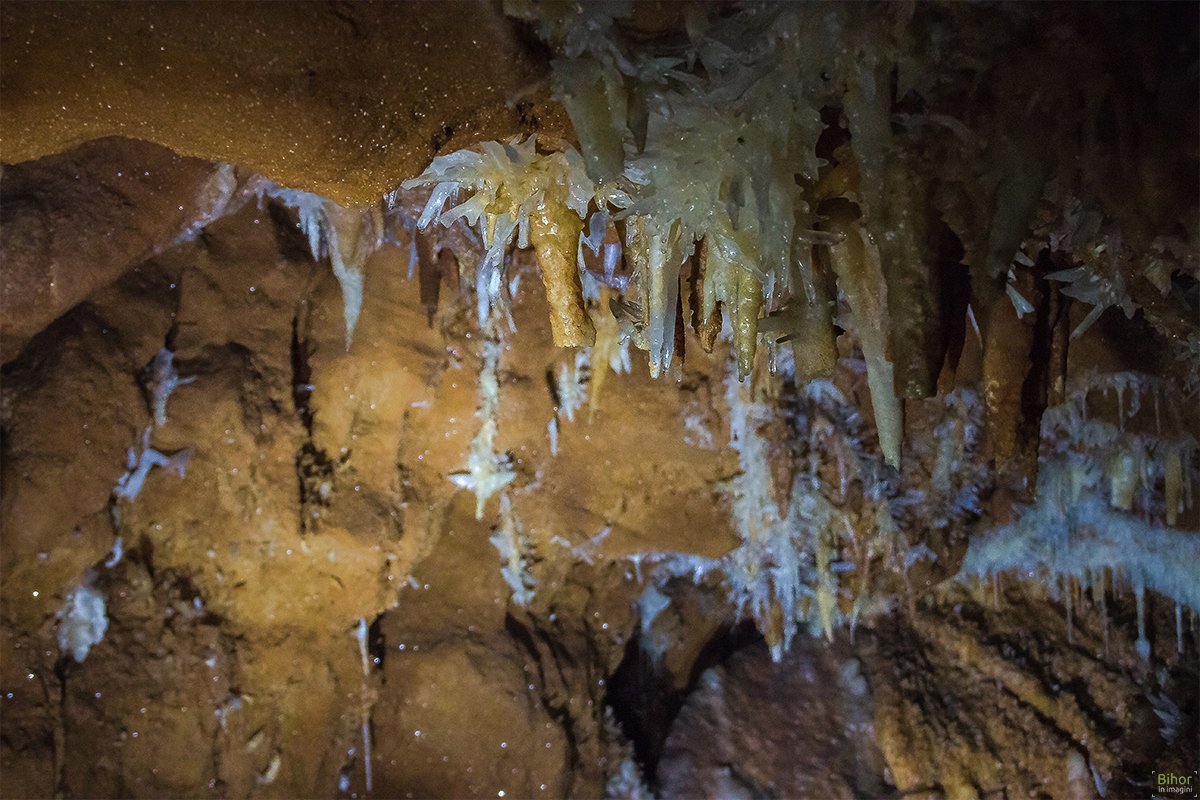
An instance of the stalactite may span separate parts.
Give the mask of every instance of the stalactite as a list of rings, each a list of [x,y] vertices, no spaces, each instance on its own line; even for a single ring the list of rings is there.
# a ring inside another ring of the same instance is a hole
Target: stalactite
[[[367,793],[373,791],[372,745],[370,724],[371,710],[375,700],[369,686],[371,663],[368,640],[369,629],[365,618],[360,618],[355,628],[355,637],[358,644],[362,673],[362,683],[360,695],[360,722],[363,751],[364,783]]]
[[[533,135],[524,141],[484,142],[480,152],[464,150],[436,158],[421,176],[404,182],[402,188],[433,187],[416,226],[423,229],[436,220],[446,227],[461,218],[477,230],[487,250],[476,271],[478,317],[481,327],[487,323],[493,307],[503,307],[502,285],[507,253],[514,242],[521,248],[534,245],[551,311],[552,336],[558,346],[589,346],[594,340],[594,330],[584,307],[576,257],[582,225],[597,189],[587,177],[579,154],[570,148],[546,155],[538,153]],[[471,198],[445,211],[443,206],[465,188],[472,192]]]
[[[819,530],[816,534],[816,551],[815,556],[817,577],[816,600],[820,624],[826,638],[832,642],[835,620],[837,597],[837,584],[831,569],[832,554],[829,539],[831,533],[827,530]]]
[[[757,349],[758,321],[763,302],[763,286],[761,280],[749,269],[745,267],[734,268],[735,282],[734,295],[736,299],[732,311],[732,320],[734,349],[737,355],[739,378],[743,380],[752,372]]]
[[[1179,447],[1170,447],[1165,454],[1163,470],[1164,484],[1165,517],[1167,525],[1175,525],[1182,505],[1184,479],[1183,462]]]
[[[649,217],[633,216],[626,221],[625,251],[632,264],[638,283],[641,319],[646,338],[651,376],[657,378],[670,368],[675,342],[675,326],[681,259],[680,244],[681,232],[677,224],[667,223],[665,228],[659,221]]]
[[[1113,507],[1125,511],[1132,511],[1134,495],[1138,480],[1138,471],[1135,457],[1132,452],[1125,451],[1117,454],[1112,460],[1109,466],[1110,486],[1110,502]]]
[[[413,244],[417,257],[420,302],[425,309],[430,326],[438,308],[442,276],[442,266],[439,259],[440,254],[435,255],[433,242],[430,236],[423,232],[413,232]]]
[[[607,70],[602,63],[588,55],[581,55],[572,69],[564,69],[561,64],[554,71],[557,93],[575,124],[588,172],[598,183],[614,182],[621,176],[624,166],[624,145],[622,133],[627,130],[626,115],[627,102],[623,83],[615,70]]]
[[[707,266],[709,255],[708,239],[702,239],[698,246],[691,304],[693,319],[692,323],[695,332],[699,338],[702,349],[707,353],[712,353],[716,340],[723,328],[721,302],[717,299],[709,280],[716,280],[709,276]]]
[[[1029,366],[1029,354],[1032,347],[1034,330],[1032,326],[1018,317],[1011,304],[1005,301],[994,303],[991,308],[986,329],[982,376],[987,442],[990,452],[1002,469],[1007,468],[1021,452],[1022,392]]]
[[[420,222],[465,220],[477,228],[487,250],[476,279],[481,321],[498,303],[506,249],[533,245],[542,269],[557,345],[594,343],[591,414],[595,414],[606,371],[628,344],[647,350],[651,376],[680,375],[684,347],[680,273],[690,273],[691,326],[709,353],[728,317],[736,379],[753,384],[727,399],[743,427],[756,419],[776,438],[757,385],[763,362],[804,388],[834,374],[838,355],[856,342],[861,349],[880,450],[887,466],[901,467],[905,399],[954,391],[981,366],[985,456],[1003,472],[992,502],[1030,500],[992,537],[973,539],[975,563],[999,585],[998,565],[1012,561],[1001,540],[1027,544],[1039,522],[1060,539],[1030,544],[1040,559],[1051,544],[1078,558],[1072,527],[1083,509],[1097,525],[1112,520],[1124,531],[1164,520],[1173,525],[1190,501],[1193,442],[1173,434],[1140,439],[1132,405],[1118,410],[1118,443],[1106,449],[1093,442],[1108,428],[1072,425],[1061,453],[1037,452],[1037,417],[1054,424],[1074,402],[1066,380],[1069,297],[1092,305],[1088,324],[1106,308],[1136,309],[1125,288],[1129,248],[1101,213],[1082,213],[1065,198],[1071,172],[1049,156],[1060,141],[1024,125],[1039,100],[1001,86],[993,115],[980,118],[920,106],[938,91],[917,79],[904,14],[874,16],[833,9],[811,30],[794,8],[752,9],[727,20],[696,12],[685,56],[632,46],[615,20],[619,8],[524,9],[557,49],[552,81],[575,126],[584,152],[538,153],[529,139],[436,158],[417,184],[434,187]],[[812,575],[799,585],[784,583],[772,560],[796,544],[775,529],[795,514],[810,522],[837,515],[815,483],[798,490],[797,472],[775,469],[787,443],[762,443],[755,435],[734,436],[734,446],[759,454],[769,469],[773,515],[737,523],[744,540],[734,570],[745,587],[738,604],[779,644],[801,616],[826,633],[838,618],[836,579]],[[937,449],[933,481],[956,515],[983,514],[979,499],[989,488],[959,474],[976,450],[947,437]],[[1098,592],[1076,564],[1048,556],[1045,568],[1064,582],[1071,638],[1080,580]],[[804,567],[822,575],[834,562],[840,531],[816,524],[830,539],[811,542]],[[1175,571],[1163,568],[1156,556],[1130,575],[1158,591],[1180,594]],[[968,336],[969,319],[983,351],[959,372],[959,343]],[[764,24],[780,30],[745,59],[731,57]],[[1169,285],[1174,262],[1154,263],[1152,277],[1160,292]],[[841,500],[847,497],[846,465],[839,461]],[[869,593],[865,584],[855,597],[853,619]],[[462,191],[473,192],[465,202],[442,211]],[[1064,441],[1043,425],[1042,443]],[[1194,546],[1190,534],[1163,548]],[[758,334],[767,341],[767,359],[758,354]]]
[[[938,284],[934,271],[937,267],[931,246],[927,214],[931,205],[926,184],[911,155],[897,154],[888,159],[885,174],[887,192],[882,201],[880,233],[876,238],[887,289],[892,360],[895,366],[896,391],[902,398],[917,399],[930,396],[935,393],[943,352]]]
[[[854,317],[867,368],[869,388],[881,447],[887,463],[899,469],[903,426],[903,412],[894,388],[893,366],[888,356],[887,341],[890,327],[887,309],[886,291],[877,249],[844,207],[840,206],[841,211],[831,212],[828,222],[830,230],[841,237],[840,243],[830,246],[830,261]]]
[[[629,368],[627,346],[620,341],[618,322],[608,310],[610,304],[616,297],[616,293],[610,287],[600,286],[598,306],[592,316],[596,332],[595,343],[591,350],[592,371],[589,386],[589,422],[593,421],[601,406],[601,397],[609,372],[627,372]]]
[[[313,259],[318,260],[327,255],[342,292],[346,350],[350,349],[363,302],[366,260],[384,243],[385,221],[380,204],[364,209],[345,208],[331,201],[311,193],[281,188],[264,180],[256,183],[253,190],[259,197],[270,196],[298,212],[298,226],[307,238]]]
[[[543,201],[536,207],[529,220],[529,238],[535,249],[547,298],[551,308],[550,321],[553,341],[556,346],[565,347],[591,346],[595,339],[595,331],[584,305],[575,255],[579,236],[583,228],[583,219],[565,206]]]
[[[795,294],[785,307],[760,320],[758,330],[768,337],[777,336],[780,343],[787,342],[792,349],[796,382],[803,383],[832,377],[837,358],[837,351],[832,316],[835,303],[830,294],[826,268],[810,263],[812,299],[802,293]],[[801,246],[810,249],[812,245],[805,241]]]

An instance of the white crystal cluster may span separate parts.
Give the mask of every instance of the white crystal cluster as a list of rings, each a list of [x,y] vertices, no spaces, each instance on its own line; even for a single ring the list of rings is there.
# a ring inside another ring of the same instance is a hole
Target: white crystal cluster
[[[1131,584],[1138,602],[1138,649],[1147,657],[1150,651],[1144,616],[1144,593],[1149,588],[1200,614],[1200,586],[1196,570],[1200,560],[1200,532],[1173,528],[1180,513],[1193,506],[1192,486],[1197,440],[1181,426],[1180,410],[1167,384],[1150,376],[1127,372],[1093,375],[1080,382],[1061,405],[1047,410],[1043,417],[1042,443],[1035,503],[1021,511],[1015,520],[974,539],[960,569],[960,577],[989,577],[1011,571],[1055,585],[1057,581],[1076,581],[1082,588],[1097,587],[1101,594],[1116,581]]]

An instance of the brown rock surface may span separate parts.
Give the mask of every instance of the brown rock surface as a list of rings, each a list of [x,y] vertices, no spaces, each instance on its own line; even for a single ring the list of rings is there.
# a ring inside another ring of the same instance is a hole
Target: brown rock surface
[[[145,260],[197,232],[205,224],[225,212],[238,183],[231,167],[176,155],[162,147],[116,138],[87,143],[69,152],[5,168],[0,187],[0,355],[8,362],[26,341],[67,310]]]
[[[495,2],[452,0],[448,2],[374,3],[63,3],[5,3],[2,11],[0,160],[10,164],[57,153],[92,139],[115,136],[149,140],[186,156],[233,163],[264,174],[281,185],[313,191],[345,205],[368,205],[422,169],[436,152],[541,127],[556,136],[570,131],[564,115],[545,96],[517,96],[544,75],[544,65],[529,51]]]
[[[538,614],[507,617],[508,594],[490,536],[497,502],[476,522],[473,499],[445,477],[463,466],[477,422],[475,342],[460,335],[467,305],[451,293],[430,327],[416,281],[407,281],[406,249],[385,247],[368,262],[366,303],[353,349],[344,351],[339,291],[326,266],[312,264],[286,210],[252,204],[92,294],[39,335],[4,369],[3,510],[4,531],[3,627],[11,643],[3,670],[5,728],[19,744],[4,748],[4,795],[182,793],[299,795],[336,793],[339,770],[361,782],[360,723],[364,696],[377,707],[376,786],[483,795],[504,784],[521,795],[543,785],[592,793],[604,778],[603,676],[615,668],[632,624],[629,555],[659,548],[719,557],[735,543],[711,485],[728,466],[722,449],[682,445],[692,394],[663,391],[640,371],[608,381],[609,399],[595,423],[562,420],[559,459],[549,459],[546,426],[556,413],[546,377],[565,355],[551,347],[544,299],[524,292],[514,310],[519,330],[502,358],[501,446],[515,455],[514,506],[537,552]],[[169,343],[185,383],[170,397],[167,424],[152,431],[151,446],[166,453],[192,449],[185,478],[155,468],[135,502],[111,503],[111,492],[151,415],[137,375]],[[58,658],[55,611],[90,569],[109,604],[110,630],[80,666]],[[388,656],[364,680],[353,630],[396,604],[379,626]],[[411,725],[433,730],[432,745],[393,738]],[[412,766],[441,753],[459,758],[439,773]],[[492,752],[509,740],[519,776]],[[702,387],[715,363],[697,364],[688,384]],[[633,436],[633,420],[652,420],[653,438]],[[125,551],[121,562],[105,567],[118,535]],[[533,261],[520,261],[523,280],[536,280]],[[572,548],[604,567],[594,576]],[[92,761],[94,737],[112,741]],[[532,631],[514,640],[512,625]]]
[[[678,387],[650,381],[637,354],[632,375],[608,375],[601,411],[566,419],[556,378],[575,353],[552,348],[546,302],[538,292],[514,292],[515,333],[504,336],[498,445],[518,473],[509,493],[524,534],[535,597],[525,609],[514,604],[490,535],[498,522],[496,498],[476,521],[473,497],[446,477],[462,468],[475,430],[480,350],[470,302],[447,281],[431,323],[418,280],[408,280],[408,247],[385,246],[366,263],[366,299],[354,345],[345,350],[340,291],[326,264],[313,264],[291,211],[253,203],[126,271],[82,261],[81,274],[96,281],[83,300],[35,335],[3,369],[3,542],[0,791],[6,797],[93,796],[598,796],[618,771],[635,785],[634,753],[663,796],[849,796],[899,792],[948,796],[1091,792],[1091,766],[1110,779],[1113,797],[1137,789],[1151,768],[1186,768],[1195,731],[1194,638],[1184,629],[1184,656],[1174,655],[1172,610],[1150,598],[1156,671],[1149,675],[1133,650],[1133,598],[1110,591],[1106,608],[1076,592],[1073,624],[1063,619],[1062,596],[1004,590],[997,609],[946,580],[957,568],[971,517],[956,494],[984,480],[971,453],[980,410],[969,392],[910,403],[907,490],[934,491],[938,533],[925,536],[936,554],[892,581],[898,611],[860,621],[857,643],[799,638],[779,665],[734,617],[717,573],[692,573],[737,546],[725,489],[739,462],[729,448],[723,377],[728,353],[691,354]],[[184,377],[149,444],[164,453],[192,451],[185,478],[155,468],[135,502],[113,502],[112,491],[151,417],[142,372],[164,345],[172,348]],[[88,581],[106,598],[109,629],[81,664],[61,655],[56,635],[66,592]],[[1071,363],[1127,366],[1119,347],[1075,347]],[[114,139],[89,148],[100,163],[115,163],[105,147],[135,163],[145,145]],[[862,375],[839,367],[838,385],[863,408]],[[954,475],[937,478],[943,446],[963,449]],[[537,281],[532,257],[518,254],[511,274],[527,285]],[[836,503],[860,503],[865,479],[857,476]],[[372,789],[366,787],[363,723],[370,732]],[[460,260],[472,258],[470,238],[449,234]],[[648,620],[651,582],[669,602]],[[927,511],[910,506],[898,520],[918,527]],[[559,425],[558,456],[550,455],[549,421]],[[160,230],[173,231],[185,218],[164,214]],[[368,627],[366,669],[355,637]],[[669,580],[657,570],[681,558]]]
[[[773,663],[765,645],[743,648],[723,664],[704,673],[680,713],[666,742],[658,775],[663,798],[736,797],[800,797],[843,798],[880,796],[885,793],[883,760],[875,745],[868,688],[845,641],[834,647],[812,639],[797,642],[780,663]]]
[[[1017,288],[1037,306],[1021,320],[999,285],[975,284],[980,336],[967,329],[937,396],[905,402],[902,469],[883,467],[854,319],[841,307],[833,381],[802,391],[760,353],[744,396],[726,386],[728,346],[705,356],[692,340],[678,381],[650,381],[640,351],[628,375],[555,347],[532,253],[513,253],[505,269],[515,329],[501,334],[497,452],[516,476],[506,489],[519,552],[502,559],[502,504],[457,487],[476,432],[484,348],[470,293],[478,236],[433,225],[412,250],[413,195],[388,212],[389,240],[366,261],[363,309],[352,347],[344,343],[342,289],[285,207],[247,201],[259,176],[365,208],[439,152],[536,130],[551,142],[570,128],[543,86],[548,50],[496,3],[0,4],[0,529],[0,797],[650,797],[951,797],[1144,797],[1155,770],[1194,770],[1198,757],[1196,617],[1151,591],[1136,600],[1118,569],[1076,580],[1016,569],[990,583],[963,577],[964,553],[997,523],[1020,518],[1045,450],[1064,445],[1039,433],[1040,414],[1092,371],[1184,372],[1196,274],[1159,267],[1167,296],[1140,275],[1155,221],[1194,211],[1194,146],[1194,118],[1158,123],[1146,106],[1098,103],[1095,135],[1118,148],[1092,178],[1118,199],[1096,207],[1124,219],[1136,315],[1109,308],[1084,338],[1066,338],[1090,309],[1044,273],[1099,254],[1093,241],[1018,268]],[[1089,419],[1182,436],[1198,430],[1196,408],[1135,385],[1142,412],[1127,408],[1125,389],[1084,400]],[[955,19],[1001,54],[1012,31],[1094,12],[926,5],[898,27]],[[1068,61],[1089,47],[1065,47],[1066,26],[961,97],[967,124],[998,87],[1024,107],[1050,55]],[[1194,491],[1191,480],[1155,473],[1154,446],[1120,455],[1142,459],[1141,533],[1194,538],[1200,503],[1163,527],[1155,495]],[[632,42],[677,47],[682,29],[712,22],[681,4],[647,2],[618,25]],[[107,628],[78,663],[62,643],[72,591],[84,585],[104,600]],[[153,425],[146,368],[166,347],[186,380],[170,397],[166,423]],[[165,456],[190,455],[185,474],[155,466],[135,500],[114,497],[144,443]],[[766,525],[758,507],[731,509],[738,492],[770,502],[804,498],[786,526]],[[953,254],[989,243],[986,217],[944,230]],[[780,642],[786,602],[805,617],[789,650],[772,664],[767,645]],[[1105,56],[1140,12],[1122,6],[1092,55]],[[945,207],[947,223],[995,194],[970,184]],[[1147,103],[1194,86],[1194,65],[1175,87],[1133,86]],[[1142,35],[1195,14],[1154,12]],[[1126,48],[1132,61],[1159,49],[1150,35]],[[1132,85],[1150,78],[1121,58],[1113,63]],[[1200,467],[1194,448],[1175,455],[1175,471]],[[1192,44],[1146,63],[1188,61]],[[735,453],[730,429],[753,401]],[[1077,58],[1069,75],[1108,74]],[[1125,141],[1143,115],[1154,135]],[[897,97],[895,123],[917,108]]]
[[[1127,591],[1120,610],[1107,607],[1074,588],[1071,602],[1061,595],[1055,604],[1034,583],[1002,584],[980,590],[973,600],[964,596],[910,617],[900,615],[875,627],[859,649],[865,678],[871,688],[878,745],[888,766],[888,778],[902,795],[960,797],[981,795],[1128,798],[1142,796],[1154,772],[1194,768],[1196,688],[1191,656],[1174,654],[1174,615],[1161,605],[1149,620],[1151,635],[1163,650],[1163,660],[1152,676],[1134,651],[1131,633],[1124,624],[1130,617]],[[1181,713],[1173,723],[1170,707]],[[1164,706],[1162,697],[1175,697]]]

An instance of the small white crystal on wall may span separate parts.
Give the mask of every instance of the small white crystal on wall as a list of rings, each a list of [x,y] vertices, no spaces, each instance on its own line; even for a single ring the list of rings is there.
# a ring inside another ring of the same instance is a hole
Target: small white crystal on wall
[[[57,635],[59,647],[64,656],[68,654],[77,662],[82,663],[86,658],[92,646],[102,641],[108,626],[105,600],[102,594],[91,585],[90,577],[68,593],[63,607],[57,614],[59,622]]]

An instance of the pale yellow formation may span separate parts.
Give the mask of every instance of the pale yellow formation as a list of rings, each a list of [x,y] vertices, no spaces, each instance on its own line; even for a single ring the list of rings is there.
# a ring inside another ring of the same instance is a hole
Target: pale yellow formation
[[[1168,525],[1175,525],[1183,495],[1183,464],[1179,448],[1173,447],[1168,450],[1165,456],[1164,471],[1165,517]]]
[[[845,215],[833,215],[829,220],[830,229],[842,236],[842,241],[830,247],[830,261],[855,320],[867,370],[868,383],[881,449],[889,465],[899,469],[903,424],[903,410],[894,390],[893,369],[887,350],[889,323],[886,301],[886,292],[877,248],[857,222]]]
[[[693,280],[693,325],[704,352],[711,353],[722,326],[722,315],[719,303],[705,292],[708,278],[707,262],[709,255],[709,246],[707,238],[699,242],[696,260],[696,270]],[[712,307],[702,308],[701,303],[706,303]]]
[[[620,347],[620,330],[617,320],[609,311],[610,301],[616,296],[614,291],[605,285],[600,288],[600,305],[592,318],[595,326],[595,343],[591,352],[593,369],[589,386],[589,422],[593,419],[600,406],[601,395],[612,362]]]
[[[551,309],[550,319],[553,341],[556,346],[565,347],[591,346],[595,340],[595,330],[585,308],[576,261],[576,245],[583,226],[583,220],[564,205],[543,201],[529,217],[530,241],[535,249],[547,298]]]

